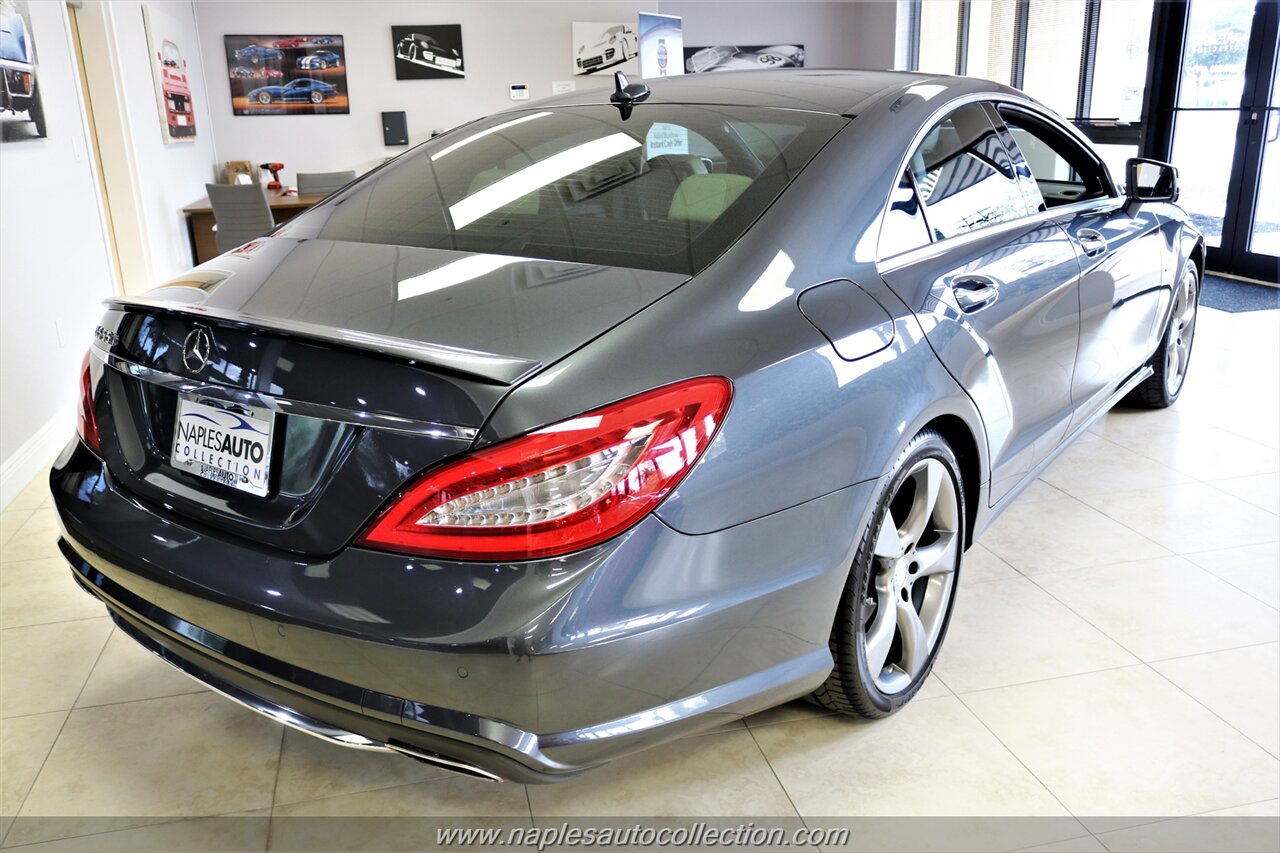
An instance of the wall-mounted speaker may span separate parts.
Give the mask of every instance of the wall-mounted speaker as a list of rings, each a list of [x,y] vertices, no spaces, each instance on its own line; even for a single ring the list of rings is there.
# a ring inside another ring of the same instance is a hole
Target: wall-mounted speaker
[[[404,146],[409,144],[407,129],[406,113],[402,111],[381,113],[385,146]]]

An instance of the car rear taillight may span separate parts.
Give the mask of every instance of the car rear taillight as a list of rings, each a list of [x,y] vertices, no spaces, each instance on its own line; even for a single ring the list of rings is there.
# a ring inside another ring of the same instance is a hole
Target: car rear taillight
[[[101,455],[101,442],[95,417],[90,359],[90,355],[87,351],[83,361],[80,379],[80,404],[77,429],[78,434],[87,446],[96,453]]]
[[[712,440],[728,408],[733,388],[726,378],[710,377],[687,380],[659,388],[469,454],[427,474],[393,502],[358,540],[358,544],[383,550],[469,560],[520,560],[562,555],[603,542],[630,528],[661,502],[698,460]]]

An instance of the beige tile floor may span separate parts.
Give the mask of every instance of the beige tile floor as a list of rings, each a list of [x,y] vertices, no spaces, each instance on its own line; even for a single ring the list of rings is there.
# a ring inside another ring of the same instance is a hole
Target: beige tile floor
[[[1280,779],[1280,312],[1229,315],[1205,309],[1188,386],[1176,408],[1161,412],[1114,411],[1061,456],[969,553],[950,636],[922,696],[892,719],[870,722],[829,716],[796,702],[731,726],[622,760],[610,769],[559,786],[490,785],[401,759],[333,748],[243,710],[169,670],[123,637],[67,576],[54,548],[55,522],[41,477],[0,515],[0,815],[119,816],[140,827],[90,837],[100,824],[58,823],[66,849],[167,848],[175,836],[175,819],[217,815],[498,815],[536,822],[571,815],[748,816],[923,815],[1078,816],[1079,838],[1059,838],[1053,849],[1160,849],[1182,826],[1151,819],[1220,812],[1276,816]],[[209,846],[261,850],[269,841],[267,821],[209,828]],[[4,840],[6,847],[49,839],[19,821]]]

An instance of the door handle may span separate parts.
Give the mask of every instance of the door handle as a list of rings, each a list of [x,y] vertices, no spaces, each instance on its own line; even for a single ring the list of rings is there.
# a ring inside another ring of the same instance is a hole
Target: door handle
[[[989,276],[978,274],[965,274],[952,279],[949,284],[957,305],[963,313],[972,313],[987,307],[996,301],[999,294],[1000,282]]]
[[[1081,228],[1076,235],[1080,246],[1086,257],[1092,257],[1103,254],[1108,250],[1109,246],[1107,239],[1098,231],[1088,228]]]

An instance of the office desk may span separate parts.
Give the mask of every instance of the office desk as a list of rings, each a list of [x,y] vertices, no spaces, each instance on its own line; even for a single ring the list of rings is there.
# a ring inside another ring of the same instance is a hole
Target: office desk
[[[202,263],[220,255],[213,226],[215,222],[213,211],[208,199],[204,198],[183,208],[183,212],[187,220],[191,249],[196,264]],[[285,194],[280,190],[266,190],[267,199],[277,225],[312,207],[326,196],[319,194],[298,196]]]

